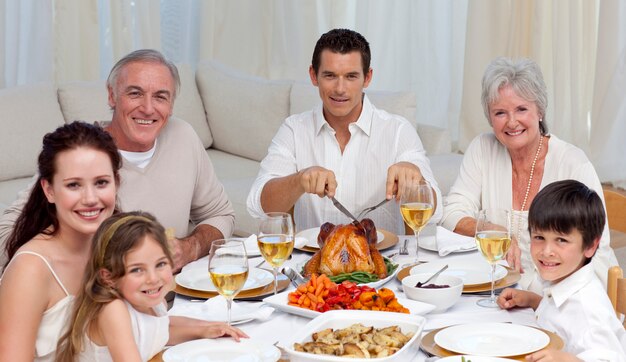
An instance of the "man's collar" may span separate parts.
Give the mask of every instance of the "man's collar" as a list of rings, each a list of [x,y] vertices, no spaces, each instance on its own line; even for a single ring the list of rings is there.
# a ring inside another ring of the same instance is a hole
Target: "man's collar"
[[[353,123],[358,127],[368,136],[369,136],[371,132],[373,111],[373,107],[369,99],[364,92],[362,95],[362,107],[361,112],[357,121]],[[325,118],[323,112],[323,105],[318,105],[313,111],[315,126],[316,136],[321,132],[322,128],[326,125],[330,128],[332,128]]]

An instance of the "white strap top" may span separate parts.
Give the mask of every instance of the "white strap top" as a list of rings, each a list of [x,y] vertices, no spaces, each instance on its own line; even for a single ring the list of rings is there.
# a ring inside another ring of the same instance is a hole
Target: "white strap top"
[[[127,307],[130,314],[133,334],[139,352],[143,361],[147,361],[161,351],[166,344],[169,338],[169,317],[165,305],[161,304],[153,309],[157,315],[155,316],[143,313],[138,311],[129,303],[125,301]],[[98,346],[86,337],[85,349],[81,353],[78,359],[81,362],[111,362],[112,358],[110,354],[107,346]]]
[[[58,341],[65,329],[69,320],[74,299],[74,296],[70,295],[65,287],[45,257],[37,253],[30,251],[22,251],[15,254],[13,258],[5,270],[9,267],[12,261],[16,259],[19,255],[27,254],[39,257],[46,265],[59,285],[67,296],[60,300],[56,304],[44,312],[37,334],[35,345],[35,361],[40,362],[53,361]]]

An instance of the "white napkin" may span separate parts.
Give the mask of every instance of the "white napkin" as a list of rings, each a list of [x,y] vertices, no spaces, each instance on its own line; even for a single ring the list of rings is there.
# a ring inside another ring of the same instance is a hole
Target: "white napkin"
[[[448,230],[441,226],[437,226],[436,240],[438,252],[440,256],[445,256],[453,252],[462,251],[467,251],[476,249],[476,242],[474,238],[458,234]]]
[[[201,303],[181,303],[177,304],[167,312],[169,316],[181,316],[210,321],[227,321],[227,301],[223,296],[219,295]],[[234,322],[251,319],[267,320],[274,310],[272,307],[259,303],[246,303],[245,306],[236,301],[232,301],[231,320]]]

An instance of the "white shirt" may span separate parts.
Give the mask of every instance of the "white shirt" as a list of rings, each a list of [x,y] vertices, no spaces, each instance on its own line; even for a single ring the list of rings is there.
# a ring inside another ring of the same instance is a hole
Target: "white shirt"
[[[264,186],[271,179],[290,175],[312,166],[321,166],[334,172],[338,185],[335,198],[345,206],[355,216],[364,208],[375,205],[386,197],[386,181],[388,168],[393,164],[404,161],[413,163],[419,168],[423,176],[434,188],[437,200],[437,209],[431,220],[436,222],[442,216],[441,193],[434,178],[424,148],[414,127],[404,118],[375,108],[370,102],[367,96],[364,96],[362,110],[357,122],[349,124],[350,138],[342,153],[333,128],[325,121],[321,105],[310,111],[291,116],[282,124],[268,149],[268,154],[261,163],[261,168],[248,196],[247,207],[250,214],[255,217],[261,217],[264,213],[261,206],[260,197]],[[294,217],[297,231],[319,226],[326,221],[341,225],[351,221],[336,209],[329,198],[321,198],[314,194],[303,194],[294,207]],[[404,235],[403,223],[397,202],[389,202],[366,216],[374,221],[377,227]]]
[[[511,158],[506,147],[499,142],[493,133],[486,133],[478,136],[471,142],[464,156],[459,175],[445,201],[441,223],[446,229],[453,230],[461,219],[467,216],[475,218],[480,209],[493,208],[512,209],[512,171]],[[569,179],[578,180],[597,192],[604,204],[604,198],[601,184],[593,166],[582,150],[559,139],[551,134],[548,140],[548,147],[540,189],[555,181]],[[518,232],[521,238],[518,242],[522,256],[521,260],[524,272],[519,283],[521,288],[530,290],[540,294],[543,287],[530,254],[530,238],[527,225],[527,210],[522,212],[514,211],[512,234],[517,240]],[[619,264],[610,245],[608,222],[604,228],[599,247],[591,262],[599,279],[606,285],[608,267]]]
[[[541,327],[557,334],[565,341],[564,351],[574,354],[579,358],[585,361],[599,361],[622,362],[626,361],[626,332],[617,317],[600,280],[595,276],[592,266],[588,264],[560,282],[544,289],[543,297],[536,311],[537,324]]]

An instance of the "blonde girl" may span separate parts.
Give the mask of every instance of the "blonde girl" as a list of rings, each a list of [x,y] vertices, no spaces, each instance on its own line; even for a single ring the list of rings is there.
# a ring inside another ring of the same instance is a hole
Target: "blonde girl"
[[[70,329],[59,342],[57,361],[147,361],[162,350],[166,344],[175,344],[196,338],[214,338],[226,335],[233,336],[237,341],[241,337],[247,337],[243,332],[224,323],[207,322],[183,317],[167,317],[165,295],[175,287],[172,272],[173,261],[163,227],[150,214],[141,212],[118,213],[103,223],[94,237],[92,256],[85,273],[84,288],[78,296],[73,312]]]

